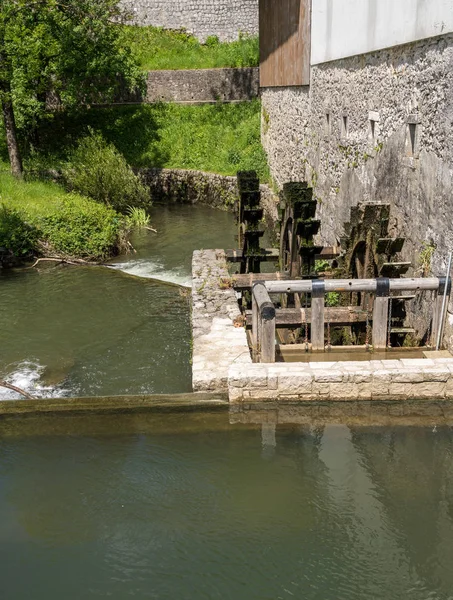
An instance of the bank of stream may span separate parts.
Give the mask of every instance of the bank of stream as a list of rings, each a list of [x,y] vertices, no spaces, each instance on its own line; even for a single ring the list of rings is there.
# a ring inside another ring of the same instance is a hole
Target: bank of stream
[[[38,396],[77,396],[187,392],[191,390],[189,296],[180,285],[189,285],[192,251],[197,248],[234,247],[235,222],[232,215],[205,207],[204,206],[157,206],[153,209],[152,222],[158,233],[142,230],[136,232],[131,239],[137,253],[117,257],[111,264],[112,268],[60,266],[42,263],[36,269],[5,271],[0,274],[0,378]],[[14,392],[0,388],[0,400],[18,397]]]

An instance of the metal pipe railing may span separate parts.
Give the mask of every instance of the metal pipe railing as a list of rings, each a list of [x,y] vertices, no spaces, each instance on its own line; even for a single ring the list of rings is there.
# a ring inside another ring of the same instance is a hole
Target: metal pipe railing
[[[445,306],[446,298],[450,294],[451,280],[444,277],[432,277],[430,278],[408,278],[392,279],[388,278],[366,279],[294,280],[270,281],[259,281],[252,286],[252,340],[254,360],[264,362],[275,362],[275,345],[276,313],[270,294],[283,293],[309,293],[312,297],[311,322],[311,343],[314,351],[324,350],[324,328],[325,294],[331,292],[366,292],[375,294],[372,319],[373,323],[372,331],[373,349],[382,350],[387,347],[389,320],[389,307],[390,291],[437,291],[432,320],[433,326],[432,336],[434,340],[442,335],[443,323],[445,315],[440,305]]]

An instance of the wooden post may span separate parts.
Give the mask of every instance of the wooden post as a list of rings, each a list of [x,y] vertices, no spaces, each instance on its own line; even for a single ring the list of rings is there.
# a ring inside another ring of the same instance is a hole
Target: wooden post
[[[275,363],[275,327],[276,323],[275,312],[275,308],[271,300],[264,283],[260,282],[254,285],[252,289],[252,295],[257,306],[258,322],[258,349],[260,353],[260,362]]]
[[[374,301],[373,314],[372,339],[373,350],[385,350],[387,346],[388,332],[389,301],[390,283],[388,278],[378,278],[376,281],[376,296]]]
[[[324,340],[324,326],[325,288],[325,284],[323,280],[313,280],[312,285],[311,317],[311,335],[312,351],[317,352],[324,351],[325,347]]]

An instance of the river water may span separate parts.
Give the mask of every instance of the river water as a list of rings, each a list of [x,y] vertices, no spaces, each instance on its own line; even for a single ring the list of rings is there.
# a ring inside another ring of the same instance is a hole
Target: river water
[[[215,414],[101,416],[28,419],[0,422],[0,597],[5,600],[79,600],[89,598],[183,600],[271,600],[296,598],[300,600],[452,600],[453,596],[453,434],[450,428],[398,427],[374,428],[279,426],[274,435],[268,426],[229,425],[227,413]]]
[[[184,289],[163,282],[190,285],[192,250],[203,248],[234,247],[235,223],[232,215],[204,207],[179,206],[155,207],[152,213],[152,223],[158,234],[143,230],[133,237],[132,242],[138,252],[115,259],[111,268],[58,266],[43,263],[36,269],[0,273],[0,378],[39,396],[77,396],[185,392],[191,390],[189,298]],[[18,397],[13,392],[0,388],[0,399]],[[157,283],[149,277],[164,280]]]
[[[344,425],[249,425],[238,423],[238,414],[194,412],[50,417],[45,415],[0,419],[0,600],[84,600],[89,598],[180,600],[402,600],[453,600],[453,430],[449,427],[348,427]],[[115,260],[111,269],[45,266],[36,270],[7,272],[0,275],[0,377],[43,396],[178,392],[190,391],[190,338],[188,297],[175,286],[148,278],[183,284],[189,283],[191,253],[194,248],[234,246],[235,227],[232,216],[200,207],[156,209],[153,222],[159,233],[139,232],[133,241],[138,253]],[[9,391],[0,391],[4,399],[12,397]]]

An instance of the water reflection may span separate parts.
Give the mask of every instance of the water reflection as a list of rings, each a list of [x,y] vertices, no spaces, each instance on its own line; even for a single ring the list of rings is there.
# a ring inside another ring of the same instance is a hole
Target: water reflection
[[[4,599],[85,598],[94,596],[154,598],[228,598],[253,599],[293,597],[307,599],[448,599],[452,592],[453,525],[452,434],[450,427],[349,427],[345,425],[259,422],[229,424],[231,414],[187,414],[181,415],[101,416],[49,419],[42,429],[33,418],[21,428],[18,424],[0,424],[0,559]]]

